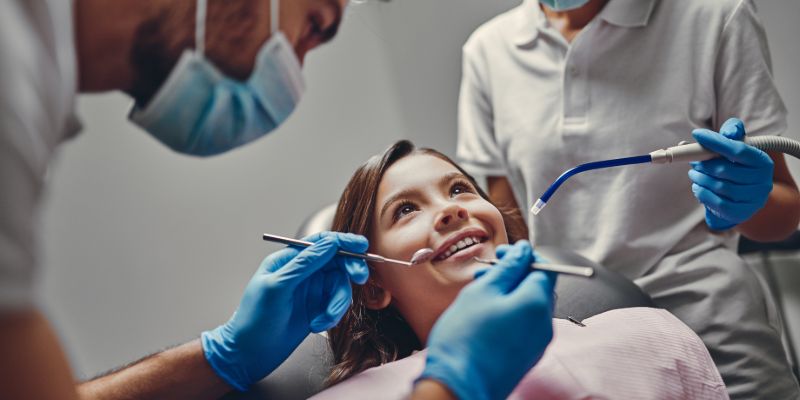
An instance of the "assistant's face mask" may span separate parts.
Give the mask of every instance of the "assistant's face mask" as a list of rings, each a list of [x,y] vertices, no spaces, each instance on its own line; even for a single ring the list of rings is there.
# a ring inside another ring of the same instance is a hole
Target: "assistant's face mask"
[[[271,0],[271,35],[259,51],[251,76],[245,81],[234,80],[226,76],[204,57],[206,0],[198,0],[196,17],[195,50],[186,50],[163,85],[144,109],[135,108],[129,118],[160,141],[177,152],[200,156],[219,154],[262,137],[283,123],[294,110],[305,89],[300,62],[285,36],[278,28],[278,0]]]
[[[584,5],[590,1],[588,0],[538,0],[543,4],[547,6],[551,9],[555,11],[565,11],[575,9],[580,7]]]

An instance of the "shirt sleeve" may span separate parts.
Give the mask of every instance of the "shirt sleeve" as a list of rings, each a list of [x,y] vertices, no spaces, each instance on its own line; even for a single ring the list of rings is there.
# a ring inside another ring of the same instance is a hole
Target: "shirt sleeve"
[[[730,16],[726,20],[721,37],[716,60],[715,75],[716,114],[714,118],[714,124],[718,129],[724,121],[731,117],[738,117],[744,122],[748,135],[780,135],[787,130],[787,111],[775,85],[773,77],[771,59],[765,31],[758,17],[752,0],[741,0]]]
[[[29,306],[33,303],[33,277],[35,260],[34,215],[38,200],[37,179],[31,175],[31,171],[29,167],[15,150],[7,141],[9,125],[4,121],[0,121],[0,180],[0,251],[0,309],[17,309]],[[5,110],[0,109],[0,119],[5,119]]]
[[[65,91],[65,82],[75,82],[69,69],[69,81],[65,80],[65,69],[59,68],[59,53],[69,52],[58,45],[60,39],[71,45],[71,31],[57,28],[55,23],[71,17],[70,2],[58,1],[1,1],[0,6],[0,310],[32,308],[38,300],[34,289],[38,250],[39,218],[44,178],[49,159],[56,144],[66,136],[65,122],[67,113],[72,116],[72,104],[63,100],[72,96]]]
[[[458,132],[456,156],[461,165],[472,174],[483,176],[503,176],[507,173],[501,151],[495,139],[492,105],[489,94],[487,71],[484,63],[485,59],[470,40],[463,48],[462,76],[458,107]]]

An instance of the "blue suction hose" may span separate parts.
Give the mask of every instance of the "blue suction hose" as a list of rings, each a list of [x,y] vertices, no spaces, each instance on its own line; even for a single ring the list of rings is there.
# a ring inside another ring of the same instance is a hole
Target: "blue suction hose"
[[[550,198],[562,184],[572,176],[585,171],[628,165],[647,163],[653,162],[651,155],[641,155],[632,157],[620,158],[601,161],[592,162],[579,165],[568,170],[561,174],[548,188],[544,193],[536,202],[530,210],[533,215],[537,215],[546,204]]]
[[[697,143],[683,143],[666,149],[660,149],[645,155],[613,159],[582,164],[568,170],[561,174],[548,188],[529,210],[533,215],[537,215],[546,205],[550,198],[563,183],[572,176],[585,171],[628,165],[648,163],[659,164],[665,164],[676,162],[702,161],[718,157],[719,155],[705,149]],[[745,143],[765,151],[776,151],[788,154],[800,160],[800,141],[778,136],[757,136],[745,138]]]

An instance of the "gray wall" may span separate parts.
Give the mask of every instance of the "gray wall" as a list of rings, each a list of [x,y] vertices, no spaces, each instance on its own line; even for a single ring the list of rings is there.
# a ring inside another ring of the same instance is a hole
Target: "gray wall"
[[[800,140],[800,26],[796,23],[800,15],[800,0],[756,0],[758,10],[766,29],[772,55],[774,76],[781,94],[789,111],[789,130],[785,136]],[[796,181],[800,180],[800,161],[791,157],[788,161],[793,175]]]
[[[455,143],[456,101],[460,71],[460,46],[472,30],[488,18],[517,4],[519,0],[394,0],[388,3],[373,2],[351,6],[340,34],[332,44],[312,53],[305,63],[309,89],[299,109],[285,126],[253,145],[219,157],[204,160],[174,155],[125,120],[131,102],[120,94],[82,96],[79,107],[85,127],[83,134],[65,146],[51,168],[48,196],[43,215],[43,270],[41,282],[45,306],[64,342],[77,374],[83,378],[193,337],[225,320],[236,306],[243,287],[263,257],[279,247],[261,242],[262,231],[291,235],[309,212],[336,199],[355,166],[399,137],[453,153]],[[800,2],[792,0],[758,2],[771,42],[777,80],[791,113],[790,127],[800,127],[800,85],[795,77],[800,60],[798,49]],[[794,164],[795,176],[800,175],[800,165]]]

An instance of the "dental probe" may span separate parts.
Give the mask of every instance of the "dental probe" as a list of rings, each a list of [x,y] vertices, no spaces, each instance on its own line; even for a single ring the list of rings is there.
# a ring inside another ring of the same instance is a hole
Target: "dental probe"
[[[405,261],[393,259],[370,253],[357,253],[341,250],[337,251],[337,254],[347,256],[359,258],[368,261],[382,263],[393,263],[408,266],[413,266],[428,261],[434,252],[432,248],[422,248],[414,253],[410,261]],[[593,269],[589,267],[584,267],[554,264],[543,264],[533,263],[530,268],[587,277],[591,277],[594,273]],[[309,247],[315,243],[266,233],[262,236],[263,240],[285,244],[290,246]],[[476,261],[487,264],[494,264],[499,261],[496,259],[482,259],[474,257]]]
[[[415,253],[410,261],[405,261],[388,258],[376,254],[368,253],[356,253],[343,250],[337,251],[337,254],[347,256],[363,259],[367,261],[379,263],[393,263],[408,266],[412,266],[423,262],[430,256],[427,254],[433,250],[425,248],[420,250]],[[315,243],[266,233],[262,235],[263,240],[285,244],[290,246],[309,247]]]
[[[568,265],[535,263],[530,266],[533,269],[543,270],[585,277],[590,277],[594,275],[594,269],[590,267],[574,266]],[[433,249],[429,248],[423,248],[414,253],[412,260],[412,264],[418,264],[427,261],[434,253]],[[481,263],[493,265],[499,261],[498,259],[484,259],[477,257],[473,257],[474,260]]]
[[[717,157],[720,155],[707,150],[697,143],[680,142],[679,145],[654,151],[646,155],[614,159],[587,163],[579,165],[562,173],[533,205],[529,211],[536,216],[546,205],[550,198],[561,185],[569,178],[574,175],[585,171],[619,166],[645,163],[664,164],[679,162],[702,161]],[[788,154],[800,160],[800,141],[778,136],[757,136],[755,137],[746,137],[743,142],[764,151],[776,151]]]
[[[553,272],[585,277],[592,277],[594,274],[594,269],[590,267],[577,266],[557,264],[533,263],[530,267],[535,270],[549,271]],[[493,265],[500,261],[497,259],[484,259],[477,257],[473,257],[474,260],[480,263]]]

